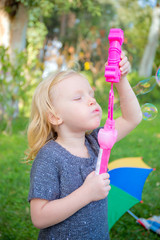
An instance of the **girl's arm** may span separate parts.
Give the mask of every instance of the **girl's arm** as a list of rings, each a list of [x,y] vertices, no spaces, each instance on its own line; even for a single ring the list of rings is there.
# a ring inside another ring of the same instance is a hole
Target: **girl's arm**
[[[66,197],[64,198],[51,201],[40,199],[32,199],[30,203],[31,213],[31,218],[33,223],[36,228],[42,229],[56,224],[66,219],[72,215],[81,208],[88,204],[89,203],[89,199],[85,196],[85,188],[81,187]]]
[[[118,132],[118,136],[117,141],[118,141],[124,137],[140,123],[142,119],[142,114],[140,106],[136,96],[133,91],[128,81],[126,76],[128,73],[130,69],[130,65],[127,59],[127,56],[126,58],[123,52],[122,55],[122,60],[120,63],[121,75],[122,73],[120,82],[116,84],[116,86],[119,96],[122,116],[117,119],[116,118],[115,126]]]
[[[35,227],[42,229],[54,225],[63,221],[72,215],[80,209],[88,204],[93,201],[97,201],[106,197],[107,196],[110,189],[109,183],[110,183],[109,179],[109,175],[110,174],[106,173],[100,175],[96,175],[95,172],[91,172],[87,177],[85,181],[82,186],[67,196],[63,198],[51,201],[40,199],[32,199],[30,203],[32,221]]]

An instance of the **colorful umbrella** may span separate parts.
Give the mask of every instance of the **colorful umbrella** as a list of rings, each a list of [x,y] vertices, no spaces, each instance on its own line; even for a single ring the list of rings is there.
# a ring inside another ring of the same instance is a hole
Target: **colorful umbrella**
[[[116,160],[112,162],[108,165],[109,170],[108,172],[110,175],[110,179],[111,189],[108,196],[108,216],[109,230],[110,230],[117,220],[129,209],[137,203],[141,201],[142,196],[142,192],[144,184],[149,174],[149,173],[153,171],[153,169],[148,166],[148,165],[144,163],[141,157],[136,157],[130,158],[132,157],[128,158],[124,158]]]

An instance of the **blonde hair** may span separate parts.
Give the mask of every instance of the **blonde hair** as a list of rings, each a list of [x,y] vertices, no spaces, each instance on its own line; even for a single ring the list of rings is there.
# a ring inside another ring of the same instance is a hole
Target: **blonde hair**
[[[29,148],[27,153],[27,160],[33,160],[37,154],[38,152],[48,141],[52,139],[56,139],[57,135],[57,134],[51,123],[49,122],[48,117],[48,113],[50,113],[55,114],[54,109],[54,107],[51,100],[51,93],[54,86],[56,84],[64,79],[76,74],[81,75],[72,70],[66,70],[68,71],[63,71],[59,72],[56,74],[52,74],[41,82],[36,89],[32,100],[31,113],[29,125],[28,130],[28,140]]]

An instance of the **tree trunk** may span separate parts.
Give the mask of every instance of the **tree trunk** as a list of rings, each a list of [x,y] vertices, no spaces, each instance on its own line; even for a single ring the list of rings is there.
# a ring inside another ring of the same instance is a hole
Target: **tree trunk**
[[[139,75],[142,76],[147,77],[151,76],[152,72],[152,67],[156,52],[156,50],[158,46],[158,42],[160,31],[160,6],[158,5],[153,9],[152,22],[150,29],[147,46],[146,46],[143,57],[142,58],[139,70]]]
[[[26,34],[28,18],[27,10],[24,6],[23,4],[19,4],[16,14],[14,17],[12,17],[6,12],[4,8],[0,8],[0,45],[2,45],[9,48],[9,53],[12,61],[14,58],[14,51],[16,50],[21,51],[25,48],[26,42]]]
[[[63,14],[60,19],[60,37],[64,37],[66,33],[67,23],[67,14]]]
[[[0,0],[0,45],[5,46],[3,47],[8,48],[8,52],[10,56],[10,60],[13,64],[15,60],[15,49],[19,52],[23,50],[24,50],[26,43],[26,34],[28,18],[28,12],[24,5],[15,1],[10,1],[4,0],[2,1]],[[13,100],[15,101],[11,101],[11,104],[14,110],[14,111],[13,115],[9,117],[7,125],[10,127],[13,118],[17,117],[19,113],[18,100]],[[3,115],[4,111],[4,110],[2,105],[0,105],[0,110]],[[9,8],[9,13],[5,10]],[[17,93],[18,93],[18,88],[16,89]]]

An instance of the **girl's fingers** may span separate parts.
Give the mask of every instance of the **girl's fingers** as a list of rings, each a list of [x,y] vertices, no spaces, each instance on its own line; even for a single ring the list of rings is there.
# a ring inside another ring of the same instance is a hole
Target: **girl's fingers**
[[[128,58],[126,56],[120,61],[119,65],[120,67],[124,65],[124,64],[128,62]]]
[[[106,180],[104,179],[109,179],[110,177],[111,176],[107,173],[103,173],[102,176],[103,179]]]
[[[109,180],[105,180],[105,186],[108,186],[110,184],[110,180],[108,179]]]
[[[121,55],[121,60],[119,64],[122,76],[123,75],[125,75],[129,73],[130,71],[130,64],[127,57],[126,57],[124,52],[122,50]],[[108,65],[108,61],[107,63],[106,61],[105,66]]]
[[[122,74],[127,71],[127,73],[130,69],[130,64],[131,63],[127,62],[121,67],[120,68],[120,69],[122,73]]]
[[[111,188],[111,186],[109,185],[107,186],[106,187],[106,191],[109,192]]]
[[[122,50],[121,55],[121,59],[123,59],[125,55],[125,54]]]

